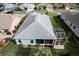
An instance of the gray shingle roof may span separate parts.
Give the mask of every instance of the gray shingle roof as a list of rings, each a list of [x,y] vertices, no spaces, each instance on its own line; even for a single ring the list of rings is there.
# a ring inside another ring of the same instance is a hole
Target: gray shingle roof
[[[22,24],[20,28],[16,34],[16,35],[23,31],[25,29],[32,24],[35,20],[35,16],[33,15],[29,15],[25,20],[23,24]]]
[[[69,20],[70,22],[79,28],[79,13],[75,12],[71,13],[73,12],[62,12],[64,13],[60,13],[65,16],[65,18]]]
[[[42,15],[38,13],[33,13],[26,18],[28,19],[25,19],[24,23],[23,23],[14,37],[14,39],[56,39],[55,35],[53,31],[52,24],[51,24],[49,16],[45,15]]]

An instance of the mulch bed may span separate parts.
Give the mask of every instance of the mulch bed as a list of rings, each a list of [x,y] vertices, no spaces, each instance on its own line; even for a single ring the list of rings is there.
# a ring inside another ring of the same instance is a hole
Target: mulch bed
[[[0,40],[0,49],[1,49],[7,46],[11,39],[12,38],[6,37],[8,38],[4,38],[1,42]]]

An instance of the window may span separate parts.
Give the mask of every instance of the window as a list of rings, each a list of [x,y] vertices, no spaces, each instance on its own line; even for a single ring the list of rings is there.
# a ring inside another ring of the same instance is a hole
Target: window
[[[69,25],[72,26],[72,24]]]
[[[52,44],[53,42],[53,40],[45,40],[45,44]]]
[[[32,43],[34,43],[32,39],[31,42]]]
[[[60,40],[60,45],[63,45],[64,44],[63,40]]]
[[[59,30],[56,30],[56,32],[59,32]]]
[[[18,40],[20,44],[21,42],[20,38],[19,40]]]
[[[62,32],[62,30],[59,31]]]
[[[36,43],[39,44],[44,44],[44,40],[42,39],[36,39]]]
[[[73,26],[74,29],[77,29],[75,28],[77,27]]]

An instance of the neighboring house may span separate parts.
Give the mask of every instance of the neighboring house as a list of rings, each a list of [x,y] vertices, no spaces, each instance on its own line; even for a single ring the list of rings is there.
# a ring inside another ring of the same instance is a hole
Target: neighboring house
[[[37,4],[36,8],[37,7],[38,10],[40,8],[42,10],[46,9],[48,13],[49,12],[53,12],[53,5],[52,4],[44,3],[40,3],[42,4]]]
[[[15,26],[17,26],[21,20],[24,15],[20,14],[21,15],[17,14],[12,15],[14,14],[0,14],[0,43],[1,41],[2,40],[7,37],[13,38],[11,37],[13,36],[15,32],[12,31],[16,30]]]
[[[4,12],[12,11],[15,10],[16,6],[16,4],[6,3],[4,5],[5,9]]]
[[[56,39],[56,38],[51,22],[49,16],[48,16],[44,14],[36,13],[32,13],[30,14],[29,14],[27,18],[26,18],[24,22],[20,27],[16,34],[15,35],[13,39],[15,39],[17,45],[22,44],[26,47],[26,46],[31,45],[53,45]]]
[[[4,31],[6,30],[10,32],[12,32],[11,25],[13,21],[12,16],[8,14],[0,14],[0,31],[6,32]]]
[[[79,8],[79,3],[70,3],[71,7],[69,8],[74,9],[75,9]]]
[[[34,9],[35,5],[33,4],[29,4],[25,3],[27,4],[23,3],[25,4],[20,4],[22,5],[18,6],[26,12],[32,12]]]
[[[8,14],[0,14],[0,30],[4,32],[7,30],[8,31],[12,33],[13,30],[15,30],[15,25],[16,27],[19,22],[20,22],[23,15],[15,14],[16,15]]]
[[[53,12],[53,5],[49,4],[47,4],[46,8],[47,12]]]
[[[64,4],[64,8],[67,10],[70,10],[71,6],[68,2],[67,4]]]
[[[5,47],[9,42],[14,35],[17,29],[14,27],[17,26],[19,24],[22,19],[22,18],[24,15],[19,14],[21,15],[17,14],[0,14],[0,49]]]
[[[4,9],[4,4],[2,3],[0,3],[0,11],[3,11]]]
[[[41,3],[39,4],[36,5],[37,9],[41,8],[39,9],[43,10],[44,8],[45,7],[49,4],[45,3]]]
[[[54,9],[55,8],[64,8],[64,3],[52,3]]]
[[[64,6],[66,10],[74,9],[78,9],[79,7],[79,3],[65,3]]]
[[[62,12],[61,14],[61,18],[68,26],[75,34],[78,38],[79,36],[79,13],[73,12],[74,13],[70,12]]]

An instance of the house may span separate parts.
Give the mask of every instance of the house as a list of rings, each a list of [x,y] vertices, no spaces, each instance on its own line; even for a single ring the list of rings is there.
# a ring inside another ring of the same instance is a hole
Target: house
[[[6,3],[4,5],[5,9],[4,12],[12,11],[15,10],[16,6],[16,4]]]
[[[51,3],[53,4],[53,8],[58,8],[56,9],[60,8],[64,8],[64,4],[62,3]]]
[[[0,14],[0,30],[3,31],[1,30],[5,31],[6,29],[11,32],[12,31],[11,28],[10,28],[13,20],[11,15],[7,14]]]
[[[4,37],[9,36],[9,37],[12,37],[13,36],[14,33],[13,32],[14,30],[17,30],[15,29],[15,26],[17,26],[17,24],[21,21],[21,18],[23,17],[23,15],[19,15],[20,14],[12,15],[12,14],[0,14],[0,42]],[[1,38],[2,36],[3,38]],[[11,36],[11,35],[13,35]]]
[[[3,11],[4,9],[4,4],[2,3],[0,3],[0,11]]]
[[[47,12],[53,12],[53,5],[49,4],[47,4],[46,8]]]
[[[18,6],[26,12],[32,12],[34,9],[35,5],[33,4],[27,4],[23,3],[25,4],[20,4],[22,5]]]
[[[70,10],[71,6],[68,2],[67,4],[64,4],[64,8],[67,10]]]
[[[79,36],[79,13],[77,12],[62,12],[61,14],[61,18],[68,26],[75,34],[78,38]]]
[[[65,3],[64,6],[66,10],[74,9],[78,9],[79,8],[79,4],[77,3]]]
[[[71,9],[75,9],[79,8],[79,3],[70,3],[71,8],[70,6]]]
[[[45,9],[45,8],[47,5],[47,3],[41,3],[36,5],[37,9],[41,9],[41,10]]]
[[[15,35],[13,39],[15,39],[17,45],[22,44],[25,46],[23,47],[27,47],[29,45],[39,45],[37,44],[42,45],[50,45],[54,44],[55,39],[56,41],[56,36],[55,36],[53,28],[50,20],[49,16],[45,15],[46,14],[34,13],[30,13],[27,18],[26,18],[24,22],[20,27],[16,34]]]

